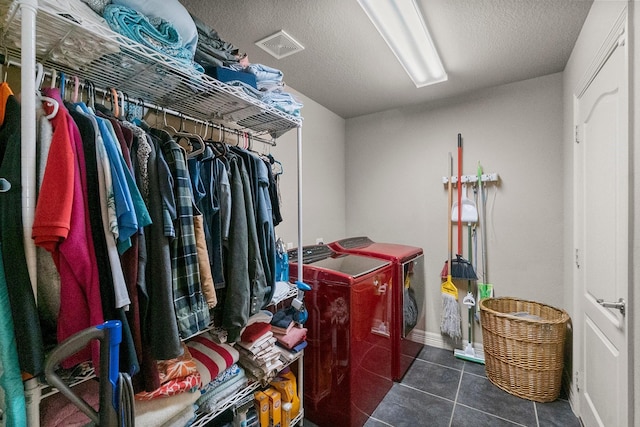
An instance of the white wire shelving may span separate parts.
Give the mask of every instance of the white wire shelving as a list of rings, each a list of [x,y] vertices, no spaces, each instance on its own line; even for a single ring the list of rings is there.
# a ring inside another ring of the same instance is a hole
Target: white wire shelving
[[[255,135],[269,135],[274,139],[301,124],[302,118],[290,115],[247,94],[240,88],[228,85],[195,70],[181,61],[151,49],[111,30],[99,17],[93,19],[78,11],[79,2],[46,0],[40,0],[36,20],[36,59],[46,68],[55,69],[69,76],[78,76],[100,88],[115,88],[134,100],[140,99],[163,108],[167,108],[204,121],[222,121]],[[0,43],[10,58],[20,58],[22,17],[18,1],[0,0],[0,11],[4,12],[0,19]]]

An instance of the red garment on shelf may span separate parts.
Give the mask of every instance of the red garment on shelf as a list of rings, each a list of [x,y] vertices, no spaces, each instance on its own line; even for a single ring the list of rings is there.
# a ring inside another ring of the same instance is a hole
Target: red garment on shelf
[[[241,335],[241,340],[244,342],[252,342],[256,341],[260,338],[267,333],[271,331],[271,327],[270,323],[264,322],[256,322],[247,326]]]

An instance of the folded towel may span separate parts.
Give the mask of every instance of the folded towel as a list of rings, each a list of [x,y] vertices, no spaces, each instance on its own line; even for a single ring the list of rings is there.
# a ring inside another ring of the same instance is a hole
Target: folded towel
[[[186,8],[177,0],[114,0],[108,2],[114,4],[126,6],[132,8],[151,19],[157,18],[170,22],[182,38],[184,47],[194,53],[198,42],[198,32],[195,23]]]
[[[196,373],[183,378],[178,378],[170,380],[163,384],[157,389],[151,392],[140,392],[135,395],[135,400],[151,400],[190,391],[200,386],[201,382],[200,378],[200,374],[196,372]]]
[[[201,390],[201,394],[204,394],[220,386],[221,384],[238,375],[242,370],[238,364],[236,363],[218,375],[217,377],[207,384],[203,384]]]
[[[297,328],[293,327],[288,333],[284,335],[276,334],[275,336],[278,342],[279,343],[289,349],[291,349],[306,339],[307,328]]]
[[[241,335],[241,341],[246,342],[254,342],[258,340],[271,330],[270,324],[267,322],[256,322],[247,326],[244,330]]]
[[[279,91],[271,91],[263,94],[261,98],[262,102],[273,106],[278,109],[296,117],[300,117],[300,110],[304,105],[299,101],[290,93]]]
[[[182,345],[184,351],[183,355],[173,359],[158,361],[157,363],[159,375],[160,383],[163,384],[170,380],[175,379],[183,378],[196,373],[197,371],[197,367],[188,349],[183,342]]]
[[[292,352],[297,353],[307,347],[307,341],[305,340],[294,346],[291,350]]]
[[[253,342],[238,341],[237,344],[238,346],[247,350],[255,354],[267,347],[273,345],[275,342],[274,334],[270,331],[269,331],[258,339],[257,341]]]
[[[147,401],[135,401],[135,424],[139,426],[152,427],[156,427],[163,426],[166,422],[182,412],[186,408],[193,405],[201,394],[199,393],[184,392],[168,397],[155,399]]]
[[[218,410],[219,405],[222,401],[235,394],[240,390],[247,386],[247,378],[245,373],[242,370],[239,375],[231,379],[213,391],[201,396],[196,403],[199,405],[201,411],[206,412],[214,412]]]
[[[295,313],[295,309],[291,307],[285,309],[281,309],[275,312],[270,323],[274,326],[281,328],[288,328],[293,321],[293,317]]]
[[[221,373],[239,361],[239,354],[237,350],[228,344],[217,344],[204,333],[186,342],[201,377],[201,387],[207,384]]]
[[[188,49],[184,47],[182,38],[175,28],[168,22],[162,19],[156,18],[152,20],[133,9],[123,5],[110,4],[105,7],[103,16],[112,30],[129,38],[134,41],[143,45],[151,49],[176,59],[185,65],[199,72],[205,71],[201,66],[193,61],[193,53]]]

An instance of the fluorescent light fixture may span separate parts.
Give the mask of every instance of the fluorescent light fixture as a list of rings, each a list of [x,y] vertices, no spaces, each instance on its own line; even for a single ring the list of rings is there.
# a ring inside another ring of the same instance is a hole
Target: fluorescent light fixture
[[[447,75],[441,62],[420,11],[414,0],[357,0],[402,65],[417,87],[421,87],[447,80]]]

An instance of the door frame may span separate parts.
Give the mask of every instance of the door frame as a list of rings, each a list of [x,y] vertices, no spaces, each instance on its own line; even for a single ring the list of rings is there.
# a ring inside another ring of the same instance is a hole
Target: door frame
[[[582,233],[582,223],[576,220],[577,205],[576,196],[580,183],[578,179],[576,144],[578,139],[578,131],[579,115],[578,100],[582,96],[615,49],[621,47],[626,49],[628,84],[628,117],[629,161],[629,216],[628,264],[628,294],[627,303],[628,349],[627,357],[629,374],[627,384],[628,400],[627,417],[629,425],[633,425],[635,400],[634,395],[634,379],[637,374],[634,368],[635,361],[634,354],[634,310],[637,306],[634,302],[633,284],[636,280],[634,274],[634,196],[637,191],[634,187],[634,163],[633,159],[634,149],[634,115],[639,114],[634,111],[633,98],[634,85],[639,83],[633,73],[633,51],[639,49],[633,45],[637,39],[640,43],[640,38],[636,35],[635,40],[631,39],[633,33],[629,33],[630,22],[629,7],[625,6],[611,28],[607,36],[573,92],[573,128],[575,132],[572,151],[573,155],[573,181],[572,248],[571,259],[574,315],[573,340],[573,366],[570,402],[578,416],[581,417],[580,396],[583,385],[584,361],[582,357],[583,340],[582,325],[584,321],[584,311],[582,301],[582,272],[577,269],[581,261],[577,243],[578,233]]]

